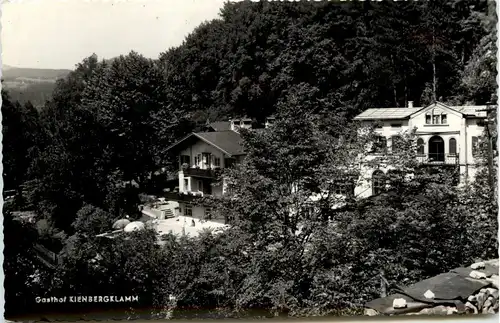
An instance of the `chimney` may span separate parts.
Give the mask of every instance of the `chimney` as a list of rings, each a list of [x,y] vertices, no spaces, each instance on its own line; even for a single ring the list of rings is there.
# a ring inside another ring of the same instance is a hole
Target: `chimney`
[[[408,101],[408,108],[413,108],[413,101]]]

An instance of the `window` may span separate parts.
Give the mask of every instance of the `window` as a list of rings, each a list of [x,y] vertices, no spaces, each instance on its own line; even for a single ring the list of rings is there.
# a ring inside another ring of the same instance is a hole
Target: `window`
[[[418,138],[417,141],[417,154],[420,155],[424,155],[425,151],[424,153],[424,140],[422,138]]]
[[[390,127],[395,128],[401,128],[402,126],[402,124],[400,123],[395,123],[390,125],[392,126]]]
[[[191,205],[187,205],[186,204],[185,209],[184,215],[187,216],[191,216],[192,218],[193,214],[192,211],[192,207]]]
[[[184,179],[184,190],[187,191],[189,190],[189,183],[188,179]]]
[[[455,138],[451,138],[449,141],[449,154],[452,155],[456,155],[457,149],[456,140]]]
[[[393,153],[398,152],[400,152],[402,149],[402,144],[401,137],[396,135],[391,137],[391,150]]]
[[[384,173],[380,170],[377,170],[373,173],[372,178],[372,187],[373,195],[377,195],[381,193],[385,190],[386,184],[386,177]]]
[[[218,157],[214,157],[214,166],[216,167],[220,167],[221,165],[221,159]]]
[[[354,194],[354,184],[349,181],[351,180],[347,179],[345,180],[336,182],[334,191],[336,195],[351,196],[355,195]]]
[[[190,165],[191,161],[191,159],[189,155],[181,155],[180,157],[181,165],[185,164]]]
[[[475,136],[473,136],[472,139],[472,152],[473,156],[477,156],[479,153],[479,138]]]
[[[447,114],[443,113],[437,112],[433,109],[431,112],[427,113],[425,117],[426,119],[425,123],[428,124],[432,124],[436,125],[441,124],[446,125],[447,123]]]
[[[195,162],[194,162],[196,166],[200,166],[199,165],[201,159],[201,155],[199,154],[195,156]]]
[[[198,180],[197,182],[198,186],[198,191],[203,191],[203,182],[202,180]]]
[[[372,152],[377,153],[385,153],[387,150],[387,140],[385,137],[381,136],[377,136],[373,144],[372,151]]]

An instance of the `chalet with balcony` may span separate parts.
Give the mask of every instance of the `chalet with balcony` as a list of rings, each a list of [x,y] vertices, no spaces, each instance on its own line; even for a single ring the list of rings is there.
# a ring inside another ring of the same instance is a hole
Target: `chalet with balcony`
[[[239,133],[240,128],[252,129],[254,123],[248,118],[239,118],[224,122],[216,122],[208,124],[205,132],[191,133],[168,148],[170,152],[178,156],[178,174],[179,182],[177,191],[165,193],[165,198],[179,203],[179,211],[181,215],[204,219],[212,219],[213,215],[211,208],[198,204],[196,200],[207,195],[218,196],[223,196],[226,192],[224,179],[219,176],[224,168],[228,168],[239,163],[243,160],[245,153],[241,144],[242,139]]]
[[[479,143],[483,135],[485,122],[487,118],[487,106],[451,106],[438,102],[426,107],[414,107],[410,101],[408,107],[379,109],[368,109],[354,118],[367,127],[376,125],[375,131],[379,136],[379,140],[374,144],[375,150],[371,153],[382,155],[390,153],[393,147],[395,147],[403,132],[416,129],[417,141],[417,159],[422,165],[440,167],[455,167],[459,169],[460,177],[460,184],[464,184],[469,180],[473,178],[477,168]],[[381,167],[377,169],[369,168],[363,170],[364,176],[363,184],[356,188],[356,196],[369,196],[378,194],[385,185],[384,177],[388,170]]]

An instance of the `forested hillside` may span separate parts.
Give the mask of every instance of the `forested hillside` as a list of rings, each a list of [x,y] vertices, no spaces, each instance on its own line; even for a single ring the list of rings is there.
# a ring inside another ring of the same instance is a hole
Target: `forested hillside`
[[[488,192],[469,190],[467,200],[482,201],[480,225],[486,225],[488,233],[478,237],[474,232],[476,206],[462,202],[466,199],[445,182],[420,178],[425,200],[415,198],[415,187],[404,188],[409,205],[394,198],[376,202],[374,208],[360,207],[337,218],[352,243],[326,229],[316,233],[318,238],[305,247],[304,242],[291,238],[275,249],[276,241],[263,239],[263,246],[251,242],[290,229],[292,224],[282,222],[276,205],[291,201],[279,189],[292,172],[318,168],[323,173],[316,183],[331,175],[327,161],[349,162],[348,147],[355,148],[353,116],[368,108],[404,107],[411,100],[417,107],[437,100],[455,104],[485,104],[496,101],[496,26],[495,2],[456,0],[452,1],[386,2],[244,2],[225,4],[218,19],[200,24],[179,47],[167,49],[156,59],[148,59],[135,51],[104,62],[93,54],[81,62],[65,77],[57,81],[50,98],[38,112],[31,102],[19,103],[14,96],[2,90],[4,187],[19,192],[10,210],[36,210],[39,239],[57,248],[67,260],[57,273],[48,273],[34,285],[48,295],[62,293],[97,295],[132,291],[143,299],[142,307],[164,306],[170,294],[176,295],[179,307],[234,310],[262,308],[292,315],[316,315],[356,313],[363,302],[377,294],[378,282],[370,279],[389,263],[400,271],[387,272],[389,281],[400,284],[404,278],[414,281],[476,257],[480,246],[487,245],[485,255],[496,254],[491,231],[496,233],[496,206]],[[208,122],[244,115],[260,120],[272,114],[280,116],[282,129],[264,137],[245,136],[250,160],[233,178],[246,183],[241,204],[220,204],[245,221],[234,231],[222,236],[170,242],[159,252],[150,236],[137,237],[138,244],[122,240],[106,249],[103,263],[94,265],[98,243],[87,237],[93,224],[137,213],[138,194],[154,188],[156,171],[165,166],[172,173],[172,159],[165,148],[181,137]],[[13,267],[5,273],[19,278],[8,287],[23,292],[7,295],[6,311],[12,315],[35,309],[23,301],[36,289],[27,287]],[[10,260],[27,255],[10,240]],[[351,138],[351,145],[337,150],[337,138]],[[443,208],[435,208],[432,199],[438,193],[443,202]],[[405,240],[404,226],[414,227],[414,235]],[[378,238],[389,227],[394,241]],[[443,233],[444,248],[432,239]],[[427,244],[427,248],[415,247],[421,240]],[[321,219],[333,217],[326,210]],[[445,214],[452,214],[455,220],[449,221]],[[440,248],[451,255],[445,259]],[[455,233],[463,239],[455,243]],[[25,268],[24,276],[34,274]]]
[[[2,84],[9,92],[13,100],[22,103],[30,102],[37,107],[43,106],[46,100],[50,100],[52,91],[54,90],[56,81],[67,76],[72,71],[63,69],[47,69],[21,68],[3,65],[2,70]]]

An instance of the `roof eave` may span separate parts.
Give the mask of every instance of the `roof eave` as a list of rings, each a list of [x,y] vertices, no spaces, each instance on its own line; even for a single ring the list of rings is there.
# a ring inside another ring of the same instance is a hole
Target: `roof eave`
[[[408,117],[389,118],[374,118],[366,117],[368,118],[360,117],[361,118],[355,117],[354,120],[364,121],[368,121],[385,120],[406,120],[410,119],[410,116],[406,116]]]
[[[218,146],[212,142],[203,137],[198,135],[197,133],[193,133],[196,137],[208,144],[218,149],[230,157],[234,156],[230,153]]]
[[[187,135],[173,144],[168,147],[167,148],[166,150],[168,151],[177,146],[183,142],[188,139],[192,136],[196,134],[195,133],[191,133]]]

